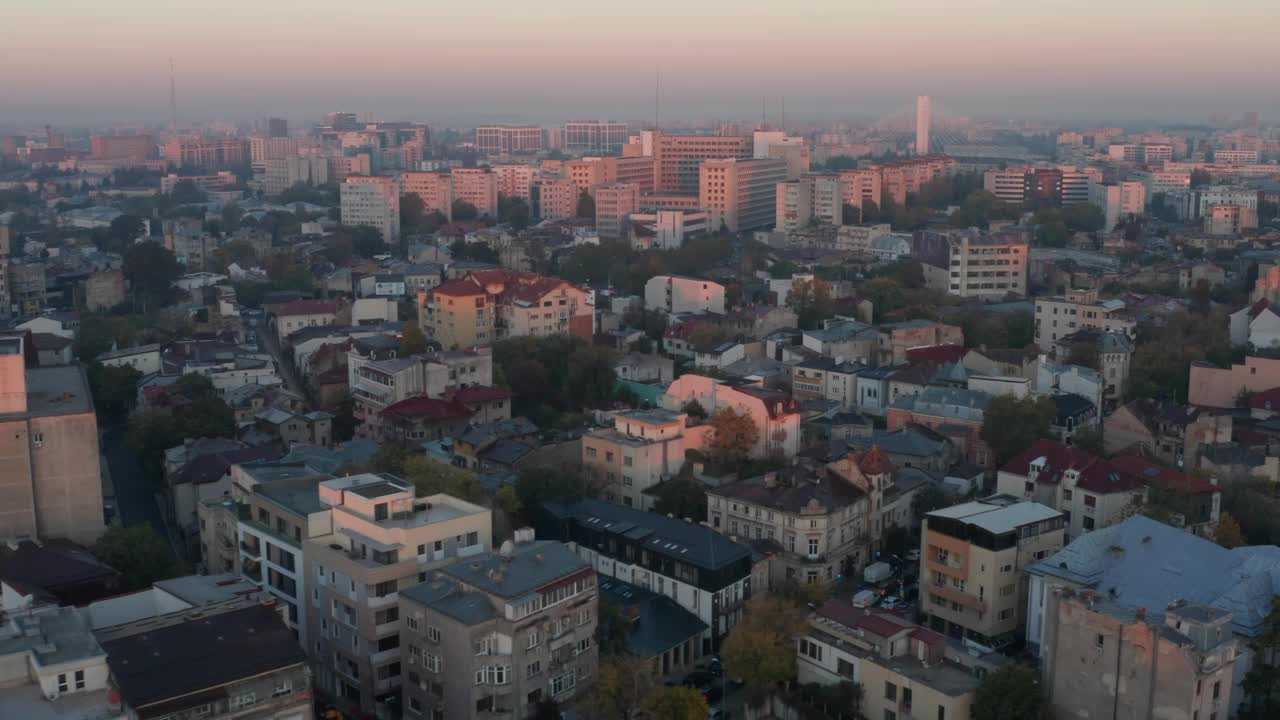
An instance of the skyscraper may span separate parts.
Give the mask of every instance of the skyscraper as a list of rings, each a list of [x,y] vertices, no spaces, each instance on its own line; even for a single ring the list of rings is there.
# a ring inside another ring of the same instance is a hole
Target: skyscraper
[[[917,97],[916,106],[916,132],[915,151],[917,155],[929,155],[930,135],[930,122],[931,104],[929,96],[922,95]]]

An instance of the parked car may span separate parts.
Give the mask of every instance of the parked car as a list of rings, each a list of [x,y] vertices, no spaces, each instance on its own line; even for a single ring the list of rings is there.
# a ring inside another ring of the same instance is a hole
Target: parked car
[[[886,610],[893,610],[903,604],[903,602],[897,595],[887,595],[881,601],[880,606]]]
[[[712,708],[709,713],[708,720],[729,720],[731,716],[728,710],[724,710],[719,708]]]
[[[916,562],[920,561],[921,554],[919,549],[913,549],[906,553],[905,557],[907,561]]]
[[[875,590],[868,589],[860,591],[853,596],[852,603],[854,607],[863,608],[867,608],[872,606],[881,595]]]
[[[723,698],[723,689],[720,684],[716,684],[704,691],[704,696],[709,707],[710,706],[716,706]]]

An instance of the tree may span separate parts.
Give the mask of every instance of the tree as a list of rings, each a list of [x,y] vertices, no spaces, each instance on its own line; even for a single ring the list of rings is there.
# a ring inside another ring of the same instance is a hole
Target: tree
[[[709,714],[709,707],[703,694],[696,688],[675,686],[660,688],[653,693],[646,704],[646,708],[652,720],[705,720]]]
[[[182,268],[172,252],[156,241],[147,241],[130,245],[125,252],[123,260],[123,272],[137,301],[141,297],[144,312],[149,309],[157,309],[165,304],[171,293],[173,282],[182,274]]]
[[[136,215],[124,214],[112,219],[106,235],[110,240],[110,250],[121,252],[130,244],[143,235],[146,228],[142,219]]]
[[[1021,664],[1010,664],[989,673],[980,683],[975,693],[971,716],[985,720],[1050,720],[1052,716],[1052,707],[1045,699],[1039,685],[1036,670]]]
[[[332,421],[332,434],[334,443],[344,443],[354,438],[357,422],[354,413],[354,400],[348,391],[339,400],[334,410],[334,417]]]
[[[493,264],[499,264],[499,257],[487,242],[482,241],[476,242],[467,242],[460,237],[452,243],[449,248],[451,257],[456,261],[461,260],[468,260]]]
[[[713,459],[723,464],[736,464],[746,459],[759,440],[759,429],[750,415],[726,406],[716,411],[709,422],[713,430],[707,440],[708,450]]]
[[[1079,342],[1071,344],[1067,359],[1067,363],[1073,365],[1077,365],[1094,369],[1099,369],[1099,355],[1096,344],[1091,342]]]
[[[515,491],[522,505],[527,508],[536,508],[547,502],[571,502],[582,497],[594,497],[599,493],[577,473],[545,467],[524,469],[520,472],[515,485]]]
[[[230,233],[236,232],[239,228],[243,219],[244,215],[243,211],[238,203],[232,202],[225,205],[221,212],[221,223],[225,232]]]
[[[860,208],[847,203],[842,205],[841,219],[842,225],[857,225],[861,223],[861,217],[862,213]]]
[[[377,255],[384,254],[387,250],[387,246],[382,234],[377,228],[366,225],[358,225],[348,229],[352,239],[352,247],[355,254],[364,258],[371,258]]]
[[[99,559],[121,572],[127,590],[134,591],[148,588],[156,581],[175,577],[181,573],[181,567],[170,545],[149,524],[131,527],[111,527],[97,540],[93,548],[93,554]]]
[[[89,366],[86,372],[96,413],[102,424],[113,424],[125,418],[136,397],[136,383],[142,375],[137,369],[130,366],[105,366],[96,362]]]
[[[887,278],[875,278],[864,283],[860,289],[860,293],[872,301],[875,315],[877,319],[884,318],[887,314],[904,307],[906,300],[906,296],[901,285],[893,279]]]
[[[530,209],[528,204],[523,198],[516,196],[505,196],[499,199],[498,208],[498,222],[510,225],[513,230],[519,231],[524,229],[529,225]]]
[[[707,414],[705,409],[702,405],[696,398],[692,398],[682,406],[681,411],[693,418],[701,420],[706,418]]]
[[[486,495],[475,473],[420,456],[407,457],[404,463],[403,477],[414,485],[419,497],[443,493],[469,502],[480,503],[485,501]]]
[[[1076,431],[1070,440],[1073,446],[1099,457],[1106,457],[1104,436],[1101,427],[1095,427]]]
[[[938,509],[949,506],[952,502],[936,483],[926,483],[924,487],[912,497],[912,515],[918,524],[925,515]]]
[[[602,658],[609,656],[621,656],[627,654],[630,648],[630,622],[624,617],[620,607],[606,599],[601,599],[599,603],[598,621],[597,625],[596,638]]]
[[[601,720],[630,720],[660,686],[651,661],[631,656],[604,656],[602,647],[602,656],[599,662],[594,683],[579,702],[579,711],[585,717]],[[606,604],[601,602],[601,616],[603,617]]]
[[[583,344],[572,352],[568,359],[567,368],[568,377],[573,379],[564,386],[568,394],[567,407],[574,410],[605,407],[613,396],[617,378],[614,366],[617,360],[616,353],[607,348]]]
[[[464,200],[459,199],[453,202],[451,208],[451,216],[454,221],[463,222],[470,221],[476,219],[479,214],[477,208],[472,204]]]
[[[1228,549],[1243,546],[1248,544],[1238,523],[1229,512],[1221,512],[1219,523],[1215,531],[1215,542]]]
[[[653,510],[660,514],[698,520],[706,518],[706,489],[701,482],[689,475],[681,473],[655,487],[657,498]]]
[[[775,684],[794,677],[796,658],[794,637],[803,632],[805,612],[794,606],[784,598],[768,595],[756,595],[749,600],[743,616],[724,641],[722,651],[725,672],[731,677],[739,678],[754,692],[766,691]]]
[[[516,491],[514,485],[505,485],[498,490],[494,495],[494,501],[495,505],[511,515],[519,515],[523,512],[524,508]]]
[[[101,313],[92,313],[83,315],[73,348],[76,357],[82,361],[88,363],[98,356],[114,347],[121,348],[129,347],[135,344],[143,319],[134,315],[120,316]]]
[[[353,237],[345,232],[340,231],[332,234],[325,240],[325,257],[332,263],[336,265],[345,265],[352,257],[354,253]]]
[[[428,342],[420,327],[414,322],[408,322],[402,332],[400,340],[399,356],[407,358],[413,355],[421,354],[427,352],[428,348]]]
[[[1190,187],[1195,188],[1211,184],[1212,177],[1208,170],[1198,168],[1192,170],[1190,174]]]
[[[410,193],[401,196],[399,213],[401,230],[406,233],[418,231],[424,222],[425,203],[417,193]]]
[[[1188,294],[1190,303],[1190,308],[1191,312],[1207,317],[1211,308],[1211,289],[1208,280],[1204,279],[1200,279],[1191,288]]]
[[[583,190],[578,199],[575,214],[577,218],[594,220],[596,215],[595,201],[587,191]]]
[[[801,279],[793,282],[785,304],[797,314],[800,328],[810,330],[818,328],[822,321],[832,316],[834,307],[832,297],[831,286],[823,280],[816,280]]]
[[[1260,634],[1250,644],[1256,659],[1245,676],[1243,686],[1246,696],[1245,706],[1241,708],[1240,720],[1264,720],[1280,716],[1280,666],[1275,662],[1280,656],[1280,596],[1274,596],[1272,602],[1270,612],[1264,619]]]
[[[1061,219],[1070,230],[1080,232],[1095,232],[1105,229],[1105,215],[1098,205],[1088,202],[1070,204],[1062,208]]]
[[[408,457],[407,449],[396,443],[384,443],[376,450],[371,462],[373,472],[380,473],[387,473],[399,476],[403,475],[405,470],[405,463]]]
[[[207,194],[202,190],[191,180],[180,180],[174,186],[169,196],[170,201],[175,205],[192,204],[206,203],[208,199]]]
[[[1033,445],[1039,439],[1047,436],[1051,425],[1056,415],[1056,406],[1049,397],[1030,397],[1019,399],[1011,395],[1001,395],[992,399],[985,410],[981,438],[995,454],[998,467]]]

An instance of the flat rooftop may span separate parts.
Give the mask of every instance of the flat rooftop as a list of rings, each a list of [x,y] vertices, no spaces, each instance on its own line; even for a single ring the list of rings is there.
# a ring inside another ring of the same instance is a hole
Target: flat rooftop
[[[370,499],[374,499],[401,492],[405,492],[407,489],[388,481],[358,486],[351,489],[351,491],[363,497]]]
[[[938,517],[954,519],[986,530],[998,534],[1012,531],[1023,526],[1051,519],[1062,515],[1059,511],[1038,503],[1026,501],[1009,502],[1004,499],[1008,496],[994,496],[991,498],[970,502],[938,510],[928,513],[928,517]]]
[[[93,413],[93,406],[87,379],[79,365],[43,368],[28,368],[25,373],[27,390],[27,413],[11,413],[0,415],[0,417],[13,417],[24,416],[39,417]]]
[[[51,701],[46,700],[39,685],[31,682],[25,685],[0,689],[0,717],[27,720],[97,720],[110,717],[110,690],[106,689],[89,692],[73,692]]]

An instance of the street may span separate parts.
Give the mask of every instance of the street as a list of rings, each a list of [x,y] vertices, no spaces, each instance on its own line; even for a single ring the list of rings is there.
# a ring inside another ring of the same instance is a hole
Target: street
[[[256,333],[260,345],[265,348],[275,361],[277,373],[283,380],[287,388],[301,396],[309,407],[313,409],[314,405],[306,388],[299,378],[291,361],[282,355],[280,345],[275,333],[275,328],[263,317],[252,319],[249,328]]]
[[[159,535],[173,542],[168,533],[166,523],[156,500],[154,489],[148,484],[135,452],[128,445],[125,438],[126,430],[124,426],[114,426],[104,430],[102,437],[102,450],[108,465],[115,491],[115,502],[122,524],[127,527],[150,524]]]

